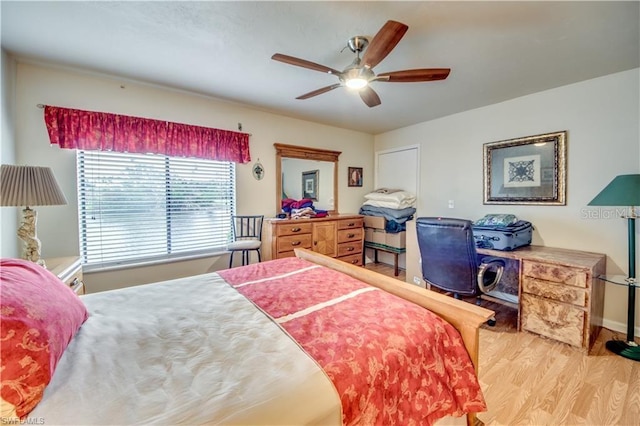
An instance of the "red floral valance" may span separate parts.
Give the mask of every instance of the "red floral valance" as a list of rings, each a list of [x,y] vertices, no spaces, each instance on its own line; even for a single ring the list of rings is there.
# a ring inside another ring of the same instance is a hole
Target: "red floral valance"
[[[180,156],[241,163],[247,163],[251,160],[249,149],[249,135],[244,133],[144,118],[100,112],[86,111],[45,105],[44,117],[51,144],[58,144],[61,148],[136,153],[151,153],[172,156]]]

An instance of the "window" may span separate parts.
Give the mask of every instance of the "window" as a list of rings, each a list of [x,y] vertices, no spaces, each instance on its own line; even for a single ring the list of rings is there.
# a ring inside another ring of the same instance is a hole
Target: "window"
[[[235,163],[231,162],[192,159],[154,155],[135,154],[78,150],[77,155],[78,185],[78,201],[81,253],[86,266],[104,267],[143,262],[208,253],[223,250],[232,237],[231,218],[235,211]]]

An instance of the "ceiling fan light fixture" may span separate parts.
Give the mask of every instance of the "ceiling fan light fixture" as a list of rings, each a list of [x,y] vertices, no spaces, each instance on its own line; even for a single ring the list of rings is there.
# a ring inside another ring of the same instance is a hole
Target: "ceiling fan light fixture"
[[[368,82],[366,79],[359,77],[355,77],[357,78],[352,78],[345,81],[345,84],[348,88],[358,90],[363,88],[367,86]]]

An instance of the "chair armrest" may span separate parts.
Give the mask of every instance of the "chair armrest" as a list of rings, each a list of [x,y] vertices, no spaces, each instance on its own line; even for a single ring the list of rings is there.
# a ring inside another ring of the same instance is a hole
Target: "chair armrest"
[[[479,289],[484,293],[487,293],[495,288],[500,281],[504,272],[505,262],[503,259],[492,257],[484,257],[478,268],[478,272],[477,281]],[[489,281],[485,282],[485,275]]]

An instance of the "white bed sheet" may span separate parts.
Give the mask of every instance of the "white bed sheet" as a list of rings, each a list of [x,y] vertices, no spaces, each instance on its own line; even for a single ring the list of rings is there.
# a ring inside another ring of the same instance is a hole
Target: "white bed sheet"
[[[340,400],[331,382],[319,366],[277,325],[251,303],[229,286],[216,273],[83,296],[90,315],[63,355],[42,400],[29,417],[53,424],[342,424]]]

